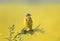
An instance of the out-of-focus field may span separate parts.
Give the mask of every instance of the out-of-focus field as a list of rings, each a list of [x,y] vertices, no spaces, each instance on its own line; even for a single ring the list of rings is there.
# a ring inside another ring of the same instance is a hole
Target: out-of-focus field
[[[19,32],[24,26],[23,27],[23,23],[24,17],[26,13],[30,13],[32,15],[33,23],[33,28],[40,24],[41,24],[40,28],[44,28],[42,29],[46,31],[45,32],[44,34],[37,32],[33,35],[32,36],[30,35],[25,35],[22,37],[23,41],[60,41],[60,4],[52,3],[53,4],[49,3],[44,3],[46,4],[42,3],[44,4],[35,5],[31,4],[33,5],[29,4],[25,4],[11,3],[8,3],[4,4],[0,4],[0,41],[8,41],[5,39],[4,38],[8,37],[9,33],[8,26],[9,28],[9,25],[15,24],[15,33]]]

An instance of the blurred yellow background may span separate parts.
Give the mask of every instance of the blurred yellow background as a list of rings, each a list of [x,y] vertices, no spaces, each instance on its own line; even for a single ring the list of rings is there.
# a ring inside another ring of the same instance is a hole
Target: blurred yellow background
[[[47,3],[37,4],[39,5],[35,4],[26,4],[12,3],[8,3],[4,4],[0,4],[0,41],[8,41],[4,38],[8,37],[9,33],[9,28],[8,30],[9,25],[15,24],[13,25],[15,25],[15,33],[19,32],[24,26],[23,27],[23,23],[24,17],[26,13],[30,13],[32,15],[33,23],[33,28],[40,24],[41,24],[40,28],[44,28],[42,29],[46,31],[45,32],[44,34],[37,32],[33,35],[32,36],[30,35],[25,35],[22,37],[23,41],[60,41],[60,4],[58,3]]]

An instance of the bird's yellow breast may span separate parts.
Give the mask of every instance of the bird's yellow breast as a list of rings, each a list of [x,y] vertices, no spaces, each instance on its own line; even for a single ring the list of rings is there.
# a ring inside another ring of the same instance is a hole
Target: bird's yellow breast
[[[25,17],[24,20],[24,25],[25,27],[29,27],[32,26],[32,21],[31,17]]]

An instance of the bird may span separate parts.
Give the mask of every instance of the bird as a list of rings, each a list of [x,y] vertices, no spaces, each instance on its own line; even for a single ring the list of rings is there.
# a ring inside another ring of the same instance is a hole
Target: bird
[[[27,13],[24,18],[24,28],[25,28],[24,30],[25,34],[28,28],[31,32],[32,30],[33,22],[31,16],[31,14]]]

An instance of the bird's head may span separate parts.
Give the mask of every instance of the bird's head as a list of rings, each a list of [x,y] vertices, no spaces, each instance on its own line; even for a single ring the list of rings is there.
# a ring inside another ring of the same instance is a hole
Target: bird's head
[[[28,13],[24,16],[29,17],[32,15]]]

